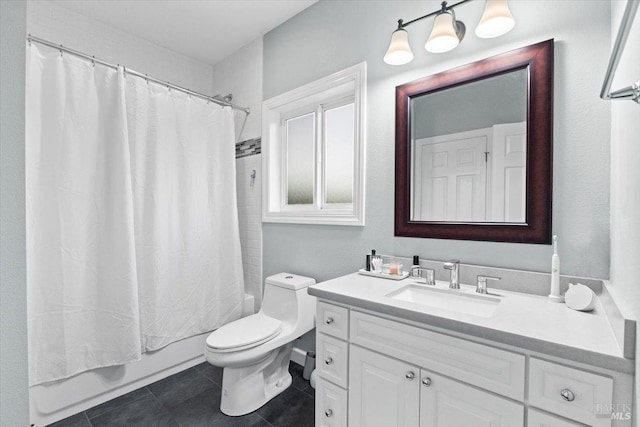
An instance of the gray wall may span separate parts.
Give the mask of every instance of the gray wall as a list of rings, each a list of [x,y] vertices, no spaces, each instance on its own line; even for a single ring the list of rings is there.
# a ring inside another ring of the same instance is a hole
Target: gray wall
[[[413,138],[418,139],[491,127],[496,124],[522,122],[526,120],[527,108],[527,70],[519,70],[510,73],[414,98],[411,106]]]
[[[26,4],[21,1],[0,1],[0,202],[0,401],[0,427],[27,426],[29,422],[29,413],[27,361],[26,273],[25,254],[25,185],[24,136]]]
[[[439,2],[351,1],[321,1],[270,32],[264,37],[264,63],[263,92],[266,99],[365,60],[368,68],[366,227],[264,224],[264,276],[281,271],[291,271],[324,280],[354,271],[364,265],[364,254],[374,247],[381,252],[443,260],[454,256],[465,262],[492,266],[549,271],[552,251],[551,246],[393,237],[395,86],[415,79],[536,42],[555,37],[554,173],[553,232],[560,236],[561,273],[605,278],[609,276],[609,153],[610,105],[597,99],[610,52],[610,1],[521,1],[509,2],[518,24],[511,33],[496,39],[478,39],[473,33],[473,27],[481,15],[484,2],[472,2],[458,9],[457,16],[470,27],[465,40],[453,51],[443,54],[429,54],[422,48],[431,23],[421,22],[408,28],[416,57],[412,63],[399,67],[388,66],[381,61],[398,18],[411,19],[438,8]]]
[[[640,106],[631,101],[608,101],[612,106],[611,144],[611,273],[612,289],[617,297],[617,301],[624,303],[625,314],[640,321],[640,263],[638,259],[640,255],[640,192],[637,187],[640,182],[640,146],[639,142],[640,128]],[[640,77],[640,10],[636,15],[633,28],[629,35],[616,75],[612,89],[616,90],[629,85]],[[626,2],[612,1],[612,40],[616,37],[621,18]],[[640,382],[636,376],[635,387],[635,427],[640,425]],[[640,374],[640,328],[636,330],[636,375]]]

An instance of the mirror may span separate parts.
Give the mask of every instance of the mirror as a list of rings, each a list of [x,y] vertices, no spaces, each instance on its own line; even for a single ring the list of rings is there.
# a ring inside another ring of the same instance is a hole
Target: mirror
[[[552,85],[553,76],[553,39],[496,56],[396,87],[396,204],[395,235],[402,236],[551,244]]]

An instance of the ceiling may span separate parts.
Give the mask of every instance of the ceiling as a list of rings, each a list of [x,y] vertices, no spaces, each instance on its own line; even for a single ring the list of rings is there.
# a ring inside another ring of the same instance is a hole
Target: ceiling
[[[56,4],[162,46],[210,64],[215,64],[240,48],[258,38],[316,2],[317,0],[127,0],[51,0]]]

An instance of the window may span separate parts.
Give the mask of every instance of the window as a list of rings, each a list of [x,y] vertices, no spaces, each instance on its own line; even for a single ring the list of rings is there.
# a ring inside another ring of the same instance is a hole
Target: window
[[[268,100],[264,102],[263,162],[264,174],[264,193],[263,222],[269,222],[348,225],[364,225],[364,138],[365,62]]]

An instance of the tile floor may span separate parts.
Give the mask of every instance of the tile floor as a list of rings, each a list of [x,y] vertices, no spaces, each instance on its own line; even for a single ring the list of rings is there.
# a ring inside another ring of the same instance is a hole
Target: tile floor
[[[205,362],[196,366],[65,419],[50,425],[50,427],[127,427],[132,426],[155,427],[195,427],[199,426],[216,427],[305,427],[314,425],[314,391],[308,382],[302,378],[302,367],[294,363],[289,364],[293,381],[290,387],[257,411],[241,417],[229,417],[221,413],[219,407],[221,391],[222,370]]]

